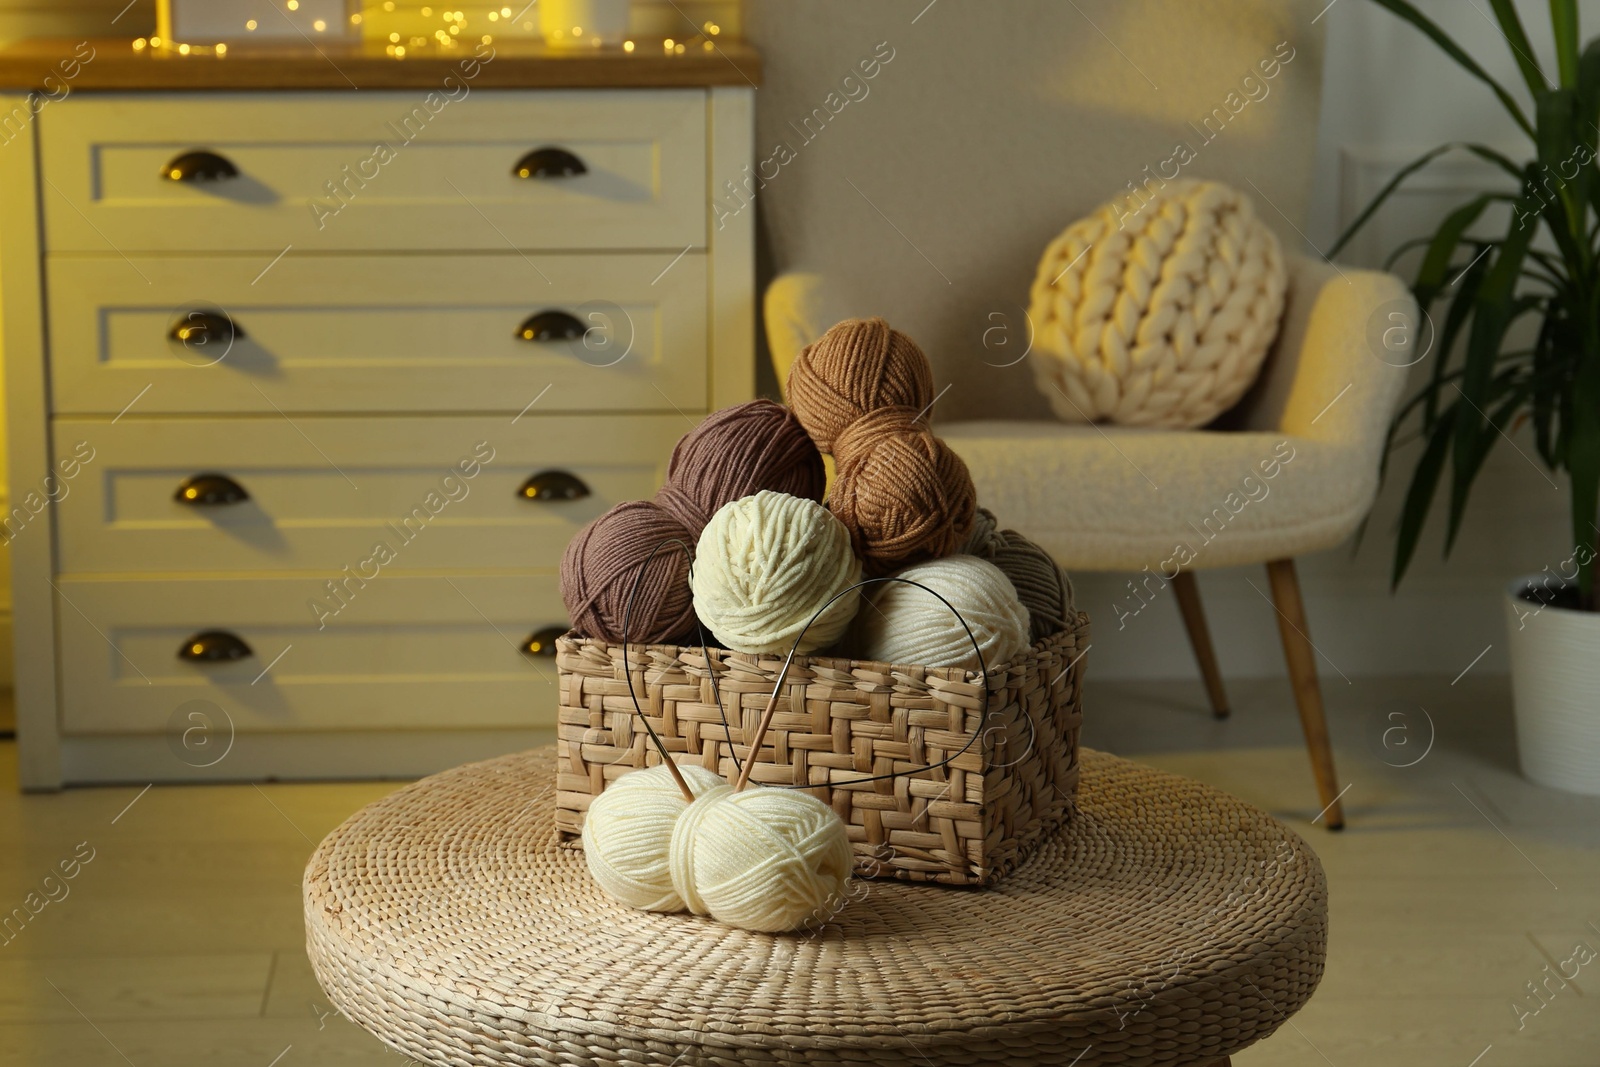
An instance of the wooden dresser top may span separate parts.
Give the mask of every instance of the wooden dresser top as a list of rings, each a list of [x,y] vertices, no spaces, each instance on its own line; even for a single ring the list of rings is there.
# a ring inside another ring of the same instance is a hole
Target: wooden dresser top
[[[708,49],[697,43],[680,54],[667,53],[660,41],[639,40],[635,51],[554,51],[538,40],[498,38],[477,58],[472,46],[414,49],[401,58],[386,54],[383,43],[351,40],[230,45],[224,57],[134,48],[131,39],[89,39],[92,60],[82,40],[62,38],[19,41],[0,50],[0,89],[60,92],[63,83],[73,92],[133,90],[158,91],[438,89],[450,75],[462,80],[467,64],[477,59],[477,71],[465,78],[473,88],[655,88],[760,85],[762,69],[760,55],[748,44],[729,41]]]

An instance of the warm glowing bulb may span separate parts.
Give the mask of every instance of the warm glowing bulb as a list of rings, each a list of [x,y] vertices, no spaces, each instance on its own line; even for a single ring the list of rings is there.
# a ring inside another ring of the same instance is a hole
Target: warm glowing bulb
[[[294,11],[299,9],[299,0],[286,0],[286,6],[289,11]]]
[[[162,43],[162,39],[157,36],[152,36],[149,40],[150,46],[153,48],[159,48]]]
[[[395,9],[395,5],[394,0],[385,0],[383,7],[384,12],[393,12]]]
[[[674,46],[675,41],[671,38],[666,38],[663,43],[663,48],[670,51]]]
[[[706,25],[707,30],[712,36],[719,34],[721,28],[716,24],[709,21]]]
[[[460,25],[450,25],[448,33],[453,36],[459,34],[460,30]]]
[[[481,43],[486,44],[491,44],[493,40],[492,35],[486,34],[481,36]]]
[[[507,18],[511,17],[512,12],[510,7],[503,7],[500,12],[501,16]]]
[[[319,19],[313,22],[313,29],[317,32],[322,32],[326,30],[326,21]]]
[[[147,41],[143,38],[138,38],[133,43],[133,48],[136,50],[142,50],[146,47]]]
[[[187,55],[191,52],[190,44],[184,43],[179,45],[178,50],[181,55]]]
[[[633,52],[635,47],[634,42],[630,40],[624,41],[623,47],[625,52]]]
[[[431,7],[425,6],[421,8],[420,12],[423,17],[429,17],[432,15],[432,11]]]
[[[247,30],[252,32],[256,30],[258,25],[257,21],[253,19],[249,19],[245,25]]]
[[[574,26],[572,29],[572,35],[577,38],[581,38],[583,35],[583,30],[581,26]]]
[[[355,13],[350,16],[350,20],[353,25],[359,25],[362,21],[363,17],[361,13]]]
[[[197,643],[191,646],[191,650],[193,654],[198,655],[202,654],[204,651],[204,645]]]
[[[220,42],[215,45],[215,53],[219,56],[224,56],[227,52],[227,44]]]
[[[493,22],[498,20],[499,16],[497,12],[491,11],[488,15],[489,21]]]
[[[400,36],[398,32],[392,32],[389,36],[390,42],[397,42],[400,40]]]
[[[683,54],[686,49],[686,45],[679,43],[675,48],[675,54]]]
[[[395,53],[397,57],[402,57],[406,54],[406,50],[404,46],[396,46]]]

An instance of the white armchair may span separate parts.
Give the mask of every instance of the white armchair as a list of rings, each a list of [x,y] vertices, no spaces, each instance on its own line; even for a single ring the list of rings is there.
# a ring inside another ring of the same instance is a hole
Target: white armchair
[[[939,423],[937,430],[969,464],[982,503],[1048,549],[1067,570],[1144,572],[1151,592],[1171,582],[1216,716],[1227,716],[1228,705],[1193,577],[1196,570],[1265,562],[1282,642],[1327,826],[1342,827],[1333,759],[1315,667],[1316,656],[1296,576],[1294,556],[1334,547],[1352,534],[1373,504],[1386,429],[1405,381],[1406,348],[1417,313],[1404,285],[1390,274],[1340,269],[1296,256],[1281,333],[1254,389],[1214,430],[1178,431],[1018,420]],[[766,334],[781,383],[798,352],[832,324],[826,285],[818,275],[794,273],[775,279],[765,297]]]

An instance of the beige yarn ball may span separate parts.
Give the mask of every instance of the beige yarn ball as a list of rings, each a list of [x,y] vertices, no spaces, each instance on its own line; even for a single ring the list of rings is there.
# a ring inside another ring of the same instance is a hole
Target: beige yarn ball
[[[743,653],[786,653],[800,636],[799,652],[808,652],[831,644],[843,634],[858,609],[859,593],[849,588],[860,579],[860,564],[852,552],[849,530],[826,508],[814,501],[772,491],[764,491],[725,504],[715,513],[700,535],[691,583],[695,612],[723,646]],[[841,596],[807,629],[811,618],[840,592]]]
[[[895,580],[874,587],[858,615],[854,635],[856,652],[864,658],[894,664],[915,664],[938,667],[952,666],[976,671],[980,664],[968,628],[982,653],[984,667],[992,669],[1006,664],[1028,647],[1030,618],[1010,580],[994,564],[970,555],[955,555],[909,567],[893,576],[926,586],[927,590]],[[929,588],[946,599],[950,608],[929,593]],[[966,628],[950,612],[951,606],[963,618]]]
[[[628,906],[644,911],[673,912],[684,910],[685,903],[673,885],[668,862],[668,849],[677,820],[689,806],[668,769],[663,765],[630,772],[607,786],[589,805],[581,835],[586,863],[592,877],[609,896]],[[679,765],[679,770],[697,797],[719,788],[731,788],[721,776],[696,765]]]
[[[1203,426],[1237,402],[1253,382],[1277,332],[1287,285],[1287,271],[1278,241],[1243,193],[1216,182],[1184,180],[1151,191],[1136,212],[1131,201],[1115,200],[1069,226],[1045,249],[1032,287],[1029,312],[1035,333],[1033,365],[1038,386],[1061,419],[1184,428]]]
[[[691,911],[743,929],[766,932],[793,930],[813,918],[826,916],[839,901],[852,872],[853,853],[844,824],[832,809],[813,796],[788,789],[757,788],[735,793],[731,786],[699,796],[677,821],[669,850],[672,883]]]

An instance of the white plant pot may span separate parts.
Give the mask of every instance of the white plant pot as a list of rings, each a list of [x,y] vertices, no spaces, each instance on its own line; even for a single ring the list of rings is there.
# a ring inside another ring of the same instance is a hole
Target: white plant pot
[[[1516,729],[1522,774],[1537,784],[1588,795],[1600,795],[1600,612],[1585,612],[1529,601],[1518,594],[1548,581],[1547,576],[1537,575],[1516,579],[1505,591]]]

